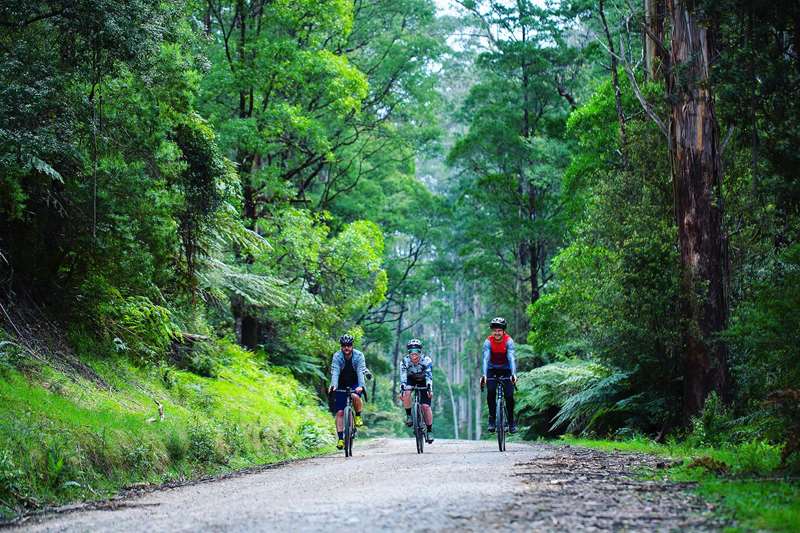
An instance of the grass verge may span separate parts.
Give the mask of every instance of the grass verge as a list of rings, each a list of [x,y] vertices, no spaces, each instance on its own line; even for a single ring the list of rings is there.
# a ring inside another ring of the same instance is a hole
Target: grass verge
[[[719,512],[735,523],[726,531],[772,531],[781,532],[800,531],[800,483],[778,470],[780,459],[780,448],[758,441],[722,448],[697,448],[684,443],[674,442],[660,444],[644,438],[638,438],[622,441],[598,440],[564,437],[563,441],[569,444],[610,451],[636,452],[663,456],[677,462],[673,467],[657,473],[675,481],[692,481],[697,483],[697,492],[708,501],[715,503]]]
[[[36,508],[81,500],[106,498],[125,487],[141,483],[155,484],[188,479],[332,451],[335,437],[330,417],[320,408],[314,395],[281,369],[265,369],[254,361],[251,354],[231,344],[220,344],[221,362],[216,377],[203,377],[167,366],[135,366],[122,356],[85,361],[111,386],[107,389],[43,365],[0,365],[0,519],[7,519]],[[163,407],[163,419],[159,416],[158,404]]]

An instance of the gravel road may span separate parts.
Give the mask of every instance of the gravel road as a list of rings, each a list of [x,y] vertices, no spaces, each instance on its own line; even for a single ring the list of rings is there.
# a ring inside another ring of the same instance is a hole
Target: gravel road
[[[674,483],[635,480],[635,469],[656,465],[657,459],[635,454],[608,453],[567,446],[508,443],[506,453],[500,453],[493,442],[438,440],[418,456],[412,439],[380,439],[369,443],[357,442],[353,459],[335,455],[300,461],[266,471],[176,488],[157,491],[126,499],[113,508],[57,514],[21,526],[22,531],[330,531],[343,528],[357,530],[460,530],[577,531],[619,530],[632,531],[714,531],[722,526],[710,516],[705,505]]]

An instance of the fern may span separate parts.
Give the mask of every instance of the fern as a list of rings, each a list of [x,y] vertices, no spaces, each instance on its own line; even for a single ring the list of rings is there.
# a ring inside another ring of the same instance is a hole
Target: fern
[[[630,389],[630,373],[614,372],[600,364],[577,359],[572,359],[539,367],[520,375],[519,413],[532,427],[541,432],[557,432],[564,430],[577,433],[594,428],[606,417],[629,413],[642,406],[645,399],[638,395],[626,395]]]
[[[220,260],[207,257],[204,261],[204,268],[198,274],[198,280],[205,289],[212,292],[221,290],[237,295],[250,305],[257,307],[286,307],[290,305],[290,297],[288,293],[286,282],[276,277],[245,272],[231,266]]]
[[[201,267],[197,274],[198,282],[204,293],[214,299],[222,300],[225,293],[239,296],[249,305],[256,307],[285,307],[290,305],[287,282],[273,276],[248,272],[237,266],[230,265],[222,259],[231,250],[236,250],[240,253],[256,257],[267,253],[272,249],[267,240],[256,232],[245,227],[241,221],[235,207],[228,203],[224,203],[217,212],[213,231],[208,232],[204,237],[203,247],[204,255],[198,260]]]
[[[296,376],[301,378],[326,379],[325,375],[321,369],[322,360],[310,354],[293,352],[291,353],[284,353],[278,352],[268,357],[271,364],[287,368]]]
[[[607,414],[613,410],[617,403],[616,398],[626,390],[629,373],[618,372],[602,378],[598,376],[590,379],[584,383],[584,388],[568,397],[562,404],[559,412],[552,421],[551,431],[567,423],[566,431],[571,432],[577,432],[586,430],[603,415]]]
[[[248,228],[243,224],[236,208],[226,201],[218,210],[214,223],[214,229],[205,236],[205,244],[209,255],[218,255],[228,249],[238,249],[241,253],[253,256],[257,256],[269,252],[272,248],[269,242],[255,231]]]

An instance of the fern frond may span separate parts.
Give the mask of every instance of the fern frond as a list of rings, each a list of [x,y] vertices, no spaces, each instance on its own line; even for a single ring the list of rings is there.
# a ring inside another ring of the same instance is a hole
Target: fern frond
[[[198,279],[205,289],[211,291],[220,289],[237,295],[244,299],[248,304],[257,307],[286,307],[290,305],[290,299],[287,283],[276,277],[240,271],[220,260],[208,257],[203,260],[203,267],[198,275]]]

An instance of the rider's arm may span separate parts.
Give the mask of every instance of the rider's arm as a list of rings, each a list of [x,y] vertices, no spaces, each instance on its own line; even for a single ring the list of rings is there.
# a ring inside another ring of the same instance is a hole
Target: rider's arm
[[[490,356],[490,342],[488,339],[484,342],[483,349],[482,375],[485,376],[487,375],[489,358]]]
[[[428,356],[426,356],[426,373],[425,371],[426,384],[432,392],[432,384],[433,380],[432,378],[433,374],[432,363],[432,359]]]
[[[512,375],[516,375],[515,352],[515,346],[513,340],[509,339],[507,342],[507,355]]]
[[[341,369],[339,360],[337,356],[338,352],[335,352],[332,358],[331,369],[331,379],[330,386],[335,388],[338,384],[338,380]]]
[[[403,357],[401,361],[400,370],[400,381],[401,389],[406,387],[407,382],[407,375],[408,371],[405,357]]]
[[[358,384],[359,387],[363,388],[365,387],[364,376],[365,371],[366,373],[366,368],[365,357],[363,353],[359,352],[360,357],[359,357],[357,370]]]

